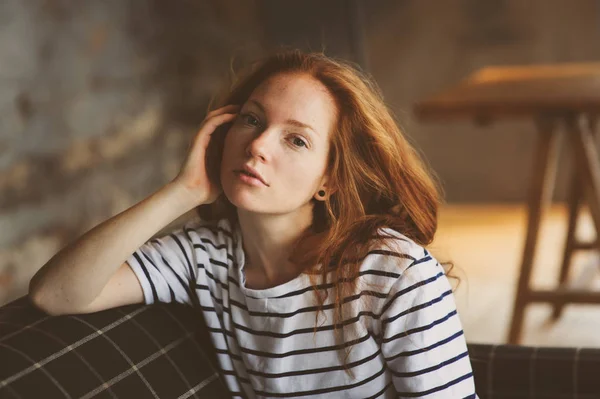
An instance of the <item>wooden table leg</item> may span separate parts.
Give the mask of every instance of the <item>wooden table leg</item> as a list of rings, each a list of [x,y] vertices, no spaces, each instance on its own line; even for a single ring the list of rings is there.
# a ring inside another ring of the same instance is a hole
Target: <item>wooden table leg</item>
[[[558,158],[559,138],[555,128],[555,120],[548,118],[540,118],[537,123],[538,137],[537,153],[534,161],[532,183],[528,205],[528,214],[527,231],[519,277],[511,324],[508,337],[508,343],[517,345],[520,341],[525,308],[529,300],[528,294],[530,289],[529,285],[532,269],[533,261],[542,212],[550,200],[553,192]]]
[[[569,208],[567,233],[560,272],[559,271],[558,287],[563,287],[567,280],[570,266],[572,262],[572,257],[577,243],[576,234],[577,222],[581,203],[582,191],[581,182],[579,178],[578,168],[574,161],[573,170],[570,190],[568,196],[568,206]],[[564,307],[564,303],[555,303],[551,317],[552,321],[556,321],[560,316]]]
[[[568,202],[569,211],[567,233],[561,267],[558,282],[558,287],[564,287],[567,279],[572,261],[572,255],[576,249],[583,249],[582,244],[578,242],[576,236],[577,222],[581,205],[583,193],[582,182],[580,176],[580,167],[576,161],[577,154],[573,145],[572,164],[573,170]],[[554,322],[561,316],[565,303],[555,303],[551,317]],[[596,118],[589,118],[588,126],[593,137],[596,131]]]
[[[596,117],[576,117],[574,116],[567,119],[567,125],[572,143],[577,166],[580,174],[580,179],[584,188],[584,197],[589,208],[597,234],[600,234],[600,161],[596,147],[593,131],[595,127],[596,121]],[[600,250],[600,240],[596,240],[598,244]]]

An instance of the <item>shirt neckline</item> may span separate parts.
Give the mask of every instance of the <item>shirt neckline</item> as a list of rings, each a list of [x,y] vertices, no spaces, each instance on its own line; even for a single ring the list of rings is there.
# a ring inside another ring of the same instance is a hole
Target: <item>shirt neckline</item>
[[[244,271],[245,261],[245,254],[243,248],[241,229],[238,222],[232,227],[235,244],[235,257],[236,261],[234,265],[236,270],[240,288],[244,295],[249,297],[262,299],[278,297],[298,289],[304,288],[310,284],[310,280],[306,274],[302,273],[293,279],[289,281],[276,286],[264,289],[253,289],[246,287],[246,280]]]

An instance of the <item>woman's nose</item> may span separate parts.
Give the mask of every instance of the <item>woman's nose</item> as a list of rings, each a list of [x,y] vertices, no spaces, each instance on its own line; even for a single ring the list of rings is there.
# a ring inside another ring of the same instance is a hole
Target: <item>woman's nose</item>
[[[272,133],[267,130],[261,132],[252,138],[248,144],[246,151],[249,156],[255,157],[259,157],[262,161],[266,161],[269,159],[271,150],[270,151],[271,142],[273,139]]]

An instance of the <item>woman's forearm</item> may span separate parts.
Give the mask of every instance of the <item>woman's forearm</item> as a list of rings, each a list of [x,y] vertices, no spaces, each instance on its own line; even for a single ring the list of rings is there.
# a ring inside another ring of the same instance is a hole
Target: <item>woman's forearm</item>
[[[98,225],[83,235],[76,241],[65,247],[46,263],[33,277],[29,286],[29,296],[37,303],[43,303],[44,307],[74,311],[92,302],[100,293],[111,277],[130,255],[161,229],[183,214],[198,206],[182,186],[170,182],[158,191],[132,207]]]

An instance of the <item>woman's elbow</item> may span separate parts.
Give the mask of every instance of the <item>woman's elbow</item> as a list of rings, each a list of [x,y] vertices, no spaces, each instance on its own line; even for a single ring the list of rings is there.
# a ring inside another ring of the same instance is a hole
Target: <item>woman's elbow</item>
[[[68,307],[66,302],[58,301],[59,298],[54,293],[50,293],[42,287],[36,286],[30,282],[28,296],[30,303],[36,308],[51,316],[57,316],[65,314],[74,313],[74,311]]]

